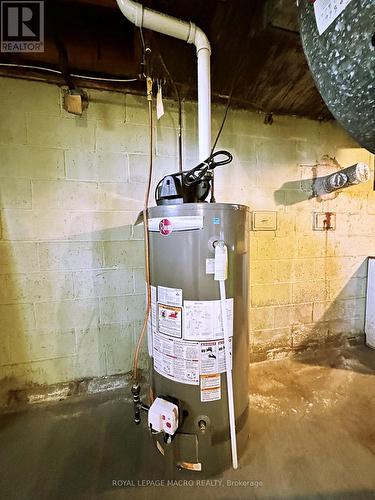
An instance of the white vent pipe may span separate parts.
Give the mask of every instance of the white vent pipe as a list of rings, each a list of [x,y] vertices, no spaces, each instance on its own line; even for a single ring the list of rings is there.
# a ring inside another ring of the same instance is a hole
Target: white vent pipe
[[[138,27],[142,27],[183,40],[188,43],[193,43],[196,47],[198,63],[198,120],[199,142],[199,160],[203,161],[211,154],[211,95],[210,72],[210,59],[211,51],[210,44],[207,37],[203,31],[193,23],[180,20],[171,16],[166,15],[144,7],[140,4],[131,0],[117,0],[118,6],[126,18]]]

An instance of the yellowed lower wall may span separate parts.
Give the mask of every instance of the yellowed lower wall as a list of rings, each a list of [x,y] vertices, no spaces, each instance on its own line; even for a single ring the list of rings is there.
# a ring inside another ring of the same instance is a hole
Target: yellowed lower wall
[[[89,91],[90,106],[82,117],[69,116],[61,107],[61,91],[57,86],[14,79],[0,78],[0,197],[1,219],[0,263],[0,376],[4,386],[17,388],[29,383],[49,384],[86,377],[123,373],[130,369],[132,352],[144,310],[143,244],[141,230],[133,225],[142,203],[146,180],[148,132],[145,99],[119,93]],[[234,163],[216,172],[216,196],[218,201],[243,203],[255,210],[270,210],[278,213],[278,229],[274,232],[251,232],[251,277],[250,341],[254,359],[260,359],[312,344],[321,344],[338,336],[351,337],[363,334],[366,256],[375,252],[375,198],[371,182],[345,191],[335,200],[322,203],[301,198],[299,183],[303,164],[314,164],[324,154],[334,155],[344,167],[362,159],[373,167],[373,157],[363,150],[334,123],[319,123],[303,119],[274,117],[273,125],[265,125],[261,114],[231,110],[219,145],[234,153]],[[163,175],[177,170],[177,110],[174,102],[165,102],[166,115],[156,125],[154,185]],[[197,158],[196,127],[196,105],[185,102],[183,113],[184,160],[186,168],[193,166]],[[327,234],[312,231],[312,212],[327,210],[337,212],[337,231]],[[223,107],[214,107],[213,134],[217,132],[224,111]]]

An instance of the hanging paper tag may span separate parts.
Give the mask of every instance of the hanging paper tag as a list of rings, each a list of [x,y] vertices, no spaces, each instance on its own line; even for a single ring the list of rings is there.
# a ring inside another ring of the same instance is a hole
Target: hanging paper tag
[[[156,109],[157,119],[159,120],[164,114],[164,109],[162,97],[162,88],[160,84],[158,84],[158,88],[156,102]]]

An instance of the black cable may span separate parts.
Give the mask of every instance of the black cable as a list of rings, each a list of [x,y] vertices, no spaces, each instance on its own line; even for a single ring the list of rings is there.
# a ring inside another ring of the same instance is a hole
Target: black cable
[[[211,184],[211,192],[210,203],[216,203],[216,199],[214,193],[215,184],[215,180],[214,175],[212,175]]]
[[[230,93],[228,97],[227,104],[225,110],[223,119],[220,127],[213,145],[212,147],[211,154],[213,154],[225,124],[230,105],[233,91],[233,85]]]
[[[230,106],[234,90],[237,84],[239,77],[243,64],[243,59],[237,69],[237,71],[232,81],[230,93],[229,93],[225,110],[222,122],[218,132],[211,150],[211,155],[213,154],[218,142],[225,124]],[[212,175],[211,188],[211,194],[210,203],[215,203],[214,188],[214,175]]]
[[[231,101],[235,85],[235,81],[238,79],[235,77],[232,82],[231,90],[230,91],[227,102],[222,122],[218,132],[211,150],[211,155],[213,154],[225,124]],[[214,178],[214,174],[212,175],[211,186],[211,192],[210,203],[215,203],[216,201],[214,193],[214,187],[215,183]]]
[[[146,62],[145,58],[146,48],[143,34],[142,27],[139,27],[139,33],[142,46],[142,57],[140,65],[141,67],[141,77],[146,77]]]
[[[198,182],[210,171],[214,170],[217,166],[221,166],[230,163],[233,159],[232,154],[224,150],[220,150],[214,153],[213,153],[204,161],[190,170],[185,174],[183,179],[183,183],[186,187],[190,187]],[[225,157],[225,159],[217,161],[216,158],[221,155]]]
[[[178,137],[179,159],[179,171],[181,172],[183,171],[182,154],[182,106],[180,94],[178,88],[167,67],[164,61],[160,51],[159,52],[159,58],[164,70],[171,82],[178,100],[179,106],[179,124]]]

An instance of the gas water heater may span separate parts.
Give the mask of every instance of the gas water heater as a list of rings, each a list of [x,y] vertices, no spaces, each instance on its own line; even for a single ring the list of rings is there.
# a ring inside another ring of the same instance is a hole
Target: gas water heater
[[[191,21],[181,20],[153,10],[133,0],[117,0],[118,7],[127,19],[141,29],[146,28],[195,45],[197,58],[199,158],[205,160],[189,171],[174,173],[163,178],[157,186],[155,196],[158,207],[147,209],[152,167],[150,160],[148,184],[142,218],[144,223],[146,240],[146,273],[149,316],[144,323],[134,356],[134,384],[132,389],[136,424],[140,422],[141,409],[148,413],[148,426],[155,444],[170,470],[178,468],[214,474],[224,470],[232,463],[234,470],[238,465],[238,455],[246,446],[248,434],[248,306],[247,302],[248,238],[248,208],[240,205],[215,203],[213,193],[213,169],[220,165],[224,165],[232,160],[231,154],[223,150],[213,153],[220,131],[212,149],[211,138],[211,87],[210,66],[211,46],[205,33]],[[151,363],[149,406],[140,402],[140,388],[137,382],[137,358],[148,318],[148,347]],[[146,80],[150,130],[152,131],[152,81],[149,74]],[[151,131],[150,136],[150,150],[152,158],[153,144]],[[205,201],[211,192],[210,204]]]
[[[248,208],[242,205],[204,202],[201,195],[210,184],[211,169],[202,172],[203,163],[198,170],[165,176],[156,190],[157,206],[148,210],[151,300],[151,311],[148,327],[148,351],[150,358],[150,407],[142,406],[148,410],[148,425],[155,445],[170,470],[174,468],[201,471],[206,474],[214,474],[226,469],[233,463],[234,446],[240,455],[247,443],[248,433],[248,279]],[[185,203],[186,199],[197,198],[202,201]],[[222,323],[222,310],[225,310],[226,324]]]

